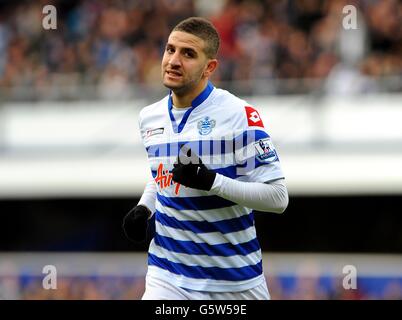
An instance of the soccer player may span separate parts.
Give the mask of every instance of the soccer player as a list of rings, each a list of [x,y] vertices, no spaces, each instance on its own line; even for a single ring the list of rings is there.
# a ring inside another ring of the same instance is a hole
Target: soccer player
[[[138,204],[124,217],[123,226],[126,236],[135,241],[143,240],[146,235],[147,224],[152,216],[155,221],[155,233],[149,247],[146,286],[143,299],[163,300],[194,299],[271,299],[263,272],[261,251],[256,235],[253,211],[283,213],[288,203],[288,195],[278,156],[270,137],[257,110],[246,102],[225,90],[215,88],[209,79],[218,66],[217,55],[220,40],[217,31],[207,19],[193,17],[180,22],[169,35],[161,64],[163,83],[171,91],[165,98],[142,109],[139,116],[139,125],[143,142],[148,154],[149,162],[154,179],[148,183]]]

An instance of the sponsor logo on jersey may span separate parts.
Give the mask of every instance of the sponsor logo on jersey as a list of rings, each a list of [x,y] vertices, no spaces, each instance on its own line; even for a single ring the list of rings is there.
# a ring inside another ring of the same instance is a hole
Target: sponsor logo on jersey
[[[216,125],[216,121],[212,119],[211,120],[208,116],[198,122],[197,128],[199,129],[199,133],[202,135],[208,135]]]
[[[160,163],[157,170],[157,174],[154,180],[157,185],[159,185],[160,190],[172,186],[170,185],[175,185],[175,194],[178,195],[180,186],[182,186],[178,183],[172,180],[173,174],[169,172],[169,170],[164,168],[163,164],[161,163]]]
[[[157,129],[152,129],[146,130],[145,137],[150,137],[154,135],[161,134],[163,134],[164,130],[164,128],[155,128]]]
[[[256,156],[258,160],[266,162],[269,161],[274,161],[277,157],[276,152],[270,138],[263,138],[265,139],[261,139],[254,143],[254,144],[256,151]]]
[[[257,110],[250,106],[245,106],[245,109],[249,126],[255,126],[264,127],[262,120]]]

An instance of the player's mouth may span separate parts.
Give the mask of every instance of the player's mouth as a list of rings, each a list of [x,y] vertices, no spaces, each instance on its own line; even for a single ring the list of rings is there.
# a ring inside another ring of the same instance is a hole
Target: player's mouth
[[[182,73],[174,70],[166,70],[166,73],[168,77],[173,78],[175,79],[180,78],[182,77]]]

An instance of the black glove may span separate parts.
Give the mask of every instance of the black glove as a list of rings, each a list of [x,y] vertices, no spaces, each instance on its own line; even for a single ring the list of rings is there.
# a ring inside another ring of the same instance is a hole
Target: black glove
[[[192,153],[191,149],[188,149],[182,146],[180,153],[172,171],[173,176],[172,179],[176,182],[188,187],[201,190],[210,191],[214,182],[216,175],[214,171],[210,170],[204,165],[199,157]]]
[[[136,242],[141,242],[145,240],[147,232],[148,224],[148,219],[151,214],[149,209],[142,205],[138,205],[130,210],[123,220],[123,229],[126,236],[129,240]]]

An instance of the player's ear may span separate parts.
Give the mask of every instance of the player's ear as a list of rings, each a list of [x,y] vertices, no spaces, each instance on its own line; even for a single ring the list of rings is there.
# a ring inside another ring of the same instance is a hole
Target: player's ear
[[[212,75],[216,69],[218,65],[218,60],[216,59],[209,59],[208,63],[207,64],[206,68],[204,72],[204,76],[208,78],[212,76]]]

